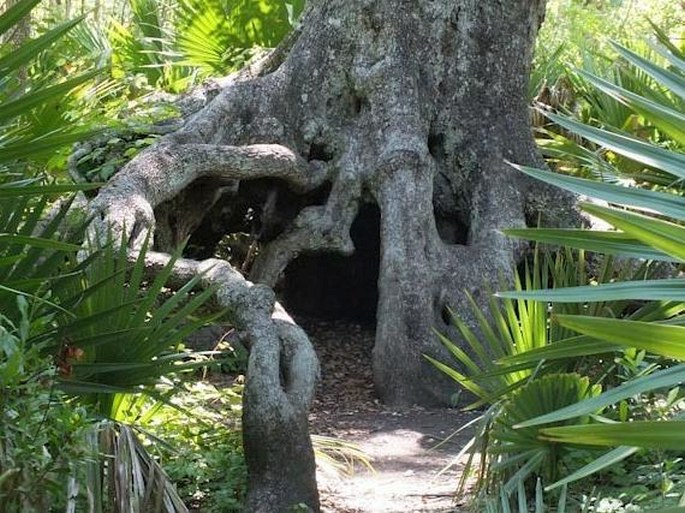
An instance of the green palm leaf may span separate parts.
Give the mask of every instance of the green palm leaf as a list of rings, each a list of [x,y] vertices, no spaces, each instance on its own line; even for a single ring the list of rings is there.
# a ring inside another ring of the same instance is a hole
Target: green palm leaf
[[[628,381],[613,389],[606,391],[600,395],[545,415],[530,419],[514,427],[526,427],[557,422],[590,414],[625,399],[650,391],[675,386],[685,381],[685,364],[680,364],[645,376]]]
[[[29,14],[34,7],[39,4],[41,0],[21,0],[8,7],[0,16],[0,35],[4,34],[11,29],[28,14]]]
[[[501,366],[541,363],[548,359],[577,357],[624,348],[636,348],[673,359],[685,360],[685,327],[682,316],[685,285],[682,279],[635,281],[543,291],[514,291],[501,293],[503,298],[536,300],[561,304],[568,302],[592,306],[594,301],[638,299],[651,302],[623,318],[605,318],[589,315],[555,315],[554,320],[562,326],[582,334],[545,347],[500,359]],[[666,255],[673,261],[685,262],[685,202],[680,194],[671,194],[580,179],[518,166],[519,170],[528,175],[573,192],[642,211],[642,213],[584,203],[583,210],[612,224],[621,232],[597,232],[544,230],[537,234],[531,230],[511,230],[510,234],[551,243],[561,243],[597,251],[664,260]],[[539,431],[541,440],[555,443],[623,446],[606,454],[551,486],[555,487],[589,475],[631,454],[638,446],[681,450],[685,445],[685,421],[667,421],[545,427]],[[633,79],[637,93],[586,73],[579,74],[584,80],[609,97],[642,116],[678,143],[685,144],[685,117],[671,95],[683,97],[685,78],[676,71],[666,70],[617,45],[616,51],[640,72],[650,76],[671,91],[652,91],[640,74],[620,76]],[[580,135],[584,138],[652,169],[631,173],[642,183],[672,187],[685,177],[685,155],[624,135],[613,129],[605,130],[587,126],[563,116],[545,113],[557,124]],[[618,402],[649,392],[679,385],[685,380],[685,363],[628,380],[600,395],[515,424],[514,429],[528,429],[545,424],[573,421],[586,422],[588,416]],[[660,51],[677,69],[685,69],[681,54],[662,33],[656,32],[667,48]]]
[[[584,425],[580,426],[566,426],[540,429],[540,435],[542,439],[554,442],[588,445],[599,445],[603,446],[624,445],[663,449],[682,450],[685,445],[685,421],[638,421],[626,423]]]
[[[95,70],[83,74],[77,77],[47,88],[39,89],[35,92],[24,95],[18,99],[10,102],[4,102],[0,111],[0,122],[7,120],[20,115],[24,115],[34,107],[45,103],[52,100],[61,98],[75,88],[100,74],[101,70]]]
[[[678,262],[685,262],[685,228],[680,225],[640,214],[603,207],[592,204],[582,203],[582,207],[588,212],[610,223],[630,236],[671,256]]]
[[[685,115],[671,107],[636,94],[600,78],[579,72],[596,87],[646,118],[681,144],[685,144],[685,131],[682,126],[685,121]],[[641,162],[640,158],[647,158],[650,152],[646,149],[644,157],[639,153],[628,149],[628,157]],[[627,150],[611,148],[622,154]],[[633,139],[632,147],[638,146],[638,141]],[[583,131],[594,131],[587,126]],[[685,85],[685,81],[681,81],[681,86]],[[601,141],[599,144],[605,145]],[[618,148],[622,148],[619,143]]]
[[[523,421],[540,416],[544,412],[554,411],[563,405],[572,405],[585,398],[599,394],[599,387],[590,385],[589,379],[583,378],[576,374],[551,374],[529,382],[513,393],[509,399],[503,404],[502,411],[497,418],[491,434],[495,444],[488,452],[502,456],[492,470],[502,472],[501,476],[506,481],[504,488],[509,494],[514,488],[519,480],[524,480],[534,472],[549,480],[557,480],[558,462],[568,454],[568,448],[558,445],[550,444],[539,436],[539,429],[535,427],[517,428]],[[513,474],[507,470],[512,468],[516,470]]]
[[[612,46],[617,53],[637,68],[643,71],[651,76],[665,87],[685,100],[685,80],[683,76],[663,68],[648,60],[627,48],[612,42]],[[685,71],[685,63],[673,56],[672,65],[677,66],[680,62],[680,69]]]
[[[590,463],[584,466],[549,486],[545,487],[545,491],[549,491],[559,487],[567,485],[573,482],[590,476],[620,462],[638,452],[640,448],[636,447],[622,446],[614,449],[597,458]]]
[[[685,220],[685,201],[677,195],[640,189],[631,187],[625,187],[586,179],[578,178],[542,170],[521,166],[513,167],[530,176],[578,194],[600,199],[608,202],[658,212],[676,219]],[[685,155],[679,157],[680,161],[678,165],[685,178]],[[672,155],[678,155],[671,152]]]
[[[3,76],[10,72],[28,64],[32,59],[56,41],[63,37],[72,28],[82,21],[83,17],[80,17],[73,20],[65,22],[35,39],[24,43],[14,51],[0,58],[0,76]]]
[[[74,133],[54,133],[43,137],[26,140],[16,143],[0,146],[0,163],[9,163],[18,160],[30,160],[55,150],[88,138],[100,131],[98,130],[90,130]],[[86,188],[93,188],[91,185]],[[69,186],[73,188],[77,186]]]
[[[557,124],[587,139],[639,163],[665,171],[682,180],[685,176],[683,165],[685,158],[682,154],[667,150],[636,138],[583,124],[567,117],[545,112],[545,115]]]
[[[78,184],[49,184],[32,186],[30,185],[22,185],[19,183],[0,184],[0,199],[5,200],[9,198],[26,197],[38,197],[60,195],[67,193],[92,190],[102,186],[100,183]]]
[[[546,346],[502,358],[497,362],[504,367],[526,364],[532,366],[537,365],[540,361],[567,360],[600,354],[610,353],[616,351],[619,346],[608,342],[599,341],[591,337],[585,336],[579,336],[562,340]]]
[[[559,289],[497,292],[496,297],[552,302],[586,302],[635,299],[647,301],[652,300],[658,301],[662,300],[685,301],[685,280],[676,278],[672,279],[631,281],[601,284],[591,286],[571,287]]]
[[[78,251],[81,246],[57,240],[37,237],[24,236],[12,234],[6,234],[0,233],[0,245],[15,245],[37,247],[35,248],[51,249],[57,251]]]
[[[57,293],[76,315],[76,319],[59,318],[59,327],[52,340],[68,342],[69,346],[79,348],[83,353],[78,359],[71,362],[69,375],[64,377],[65,390],[74,391],[77,382],[82,399],[98,406],[102,415],[112,418],[117,393],[123,391],[146,391],[145,387],[154,387],[160,376],[197,366],[195,362],[183,363],[185,354],[175,348],[185,336],[219,316],[222,312],[194,319],[190,317],[208,301],[215,291],[213,287],[194,293],[202,277],[196,277],[174,293],[166,296],[163,290],[176,262],[173,258],[150,284],[143,280],[146,243],[135,263],[129,264],[125,245],[107,245],[86,267],[82,276],[64,280]],[[89,382],[95,386],[90,395],[83,395]],[[103,385],[112,389],[99,389]]]
[[[599,253],[627,256],[647,260],[672,261],[671,257],[621,232],[607,232],[578,229],[567,229],[527,228],[525,229],[508,229],[504,232],[510,236],[553,245],[562,245],[570,248],[583,249]]]
[[[606,341],[610,343],[626,347],[633,347],[641,349],[670,358],[685,360],[685,326],[677,326],[621,319],[613,319],[585,316],[557,315],[554,320],[566,327],[592,337]]]

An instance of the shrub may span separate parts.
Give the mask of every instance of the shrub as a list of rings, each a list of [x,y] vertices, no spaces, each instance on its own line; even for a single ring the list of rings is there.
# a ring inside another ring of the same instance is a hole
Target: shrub
[[[91,456],[84,448],[85,434],[92,425],[92,421],[86,410],[69,403],[57,386],[58,370],[50,357],[41,355],[37,347],[27,347],[25,338],[27,319],[25,314],[22,319],[23,326],[14,326],[6,318],[0,324],[0,513],[43,513],[63,508],[67,501],[67,493],[74,490],[75,482],[73,478],[76,466]],[[20,296],[18,300],[24,315],[29,304]]]

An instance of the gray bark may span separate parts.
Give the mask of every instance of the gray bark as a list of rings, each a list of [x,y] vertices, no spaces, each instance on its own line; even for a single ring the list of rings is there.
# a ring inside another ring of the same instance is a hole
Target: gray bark
[[[216,297],[219,306],[231,309],[234,326],[241,334],[250,351],[243,405],[243,441],[248,470],[249,488],[245,512],[290,512],[295,505],[304,504],[314,511],[319,509],[313,450],[308,430],[308,412],[319,372],[318,361],[306,334],[295,323],[276,300],[273,292],[268,287],[251,283],[223,260],[208,259],[201,262],[180,258],[175,263],[168,285],[176,289],[181,287],[197,275],[202,275],[202,285],[217,287]],[[154,275],[169,263],[170,256],[164,253],[146,252],[145,268]],[[139,255],[132,249],[130,259],[135,262]]]
[[[15,24],[11,31],[4,36],[5,41],[10,43],[15,48],[19,48],[29,40],[31,35],[31,13],[29,13]],[[8,10],[19,2],[16,0],[6,0],[4,7],[3,12]],[[22,83],[26,78],[26,70],[23,66],[19,71],[19,76]]]
[[[465,312],[464,290],[478,296],[484,283],[491,284],[510,271],[523,249],[502,234],[502,229],[539,221],[558,224],[568,221],[571,201],[524,179],[504,162],[542,166],[531,134],[525,93],[534,40],[544,13],[544,0],[421,0],[311,0],[299,30],[279,50],[257,65],[225,82],[222,90],[195,110],[180,129],[166,136],[126,166],[90,205],[102,230],[107,224],[136,246],[161,218],[166,220],[159,246],[186,238],[219,195],[211,192],[221,188],[237,199],[243,182],[265,178],[302,196],[329,187],[323,203],[303,206],[261,247],[249,279],[273,288],[290,263],[300,255],[324,252],[349,255],[356,251],[349,230],[363,203],[375,203],[380,211],[380,262],[374,371],[376,388],[383,400],[395,404],[434,404],[447,402],[454,388],[423,357],[446,357],[431,329],[447,330],[443,315],[447,307]],[[308,344],[302,330],[266,315],[272,300],[261,299],[259,314],[251,315],[253,304],[241,293],[229,292],[224,303],[241,311],[241,326],[253,340],[245,401],[245,444],[250,473],[249,511],[284,511],[296,501],[318,508],[305,417],[316,367],[313,351],[294,354],[291,341],[297,338],[300,349]],[[170,213],[186,223],[168,223]],[[251,287],[268,297],[268,287]]]

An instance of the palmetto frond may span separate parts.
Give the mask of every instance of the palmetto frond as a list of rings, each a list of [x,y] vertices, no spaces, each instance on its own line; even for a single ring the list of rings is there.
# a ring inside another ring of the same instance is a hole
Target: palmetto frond
[[[510,234],[535,240],[647,259],[655,259],[685,264],[685,200],[682,193],[682,184],[685,177],[685,155],[672,148],[668,149],[623,133],[616,129],[601,129],[589,127],[567,118],[549,114],[555,122],[610,150],[643,165],[645,177],[658,172],[660,181],[645,179],[646,184],[661,183],[660,190],[601,183],[558,175],[545,171],[518,167],[522,172],[574,192],[606,201],[610,206],[581,204],[586,211],[614,226],[617,232],[593,232],[581,230],[515,230]],[[642,280],[609,285],[530,293],[510,292],[505,296],[550,301],[582,302],[606,300],[610,298],[649,300],[656,301],[642,308],[646,315],[619,319],[604,319],[591,316],[557,316],[555,322],[596,341],[595,345],[610,344],[617,348],[641,348],[648,352],[681,361],[685,360],[685,317],[685,299],[682,278],[661,280]],[[595,462],[590,470],[596,471],[631,454],[630,446],[682,448],[680,421],[669,421],[600,425],[549,427],[550,423],[576,419],[634,395],[675,386],[683,382],[683,363],[629,381],[596,397],[520,423],[519,428],[544,427],[540,432],[548,440],[596,445],[619,446],[601,458],[602,464]],[[642,116],[682,148],[684,142],[685,56],[658,32],[662,45],[656,49],[667,65],[659,65],[615,44],[616,51],[643,76],[660,84],[664,92],[656,97],[639,94],[590,75],[584,77],[600,91]],[[588,469],[583,469],[564,479],[564,483],[589,475]],[[644,437],[636,436],[635,430],[641,431]],[[538,358],[549,356],[539,352]]]

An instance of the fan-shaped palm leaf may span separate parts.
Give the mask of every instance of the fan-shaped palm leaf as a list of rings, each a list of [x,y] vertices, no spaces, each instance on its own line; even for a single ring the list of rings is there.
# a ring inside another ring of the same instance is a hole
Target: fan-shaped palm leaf
[[[633,253],[648,257],[647,248],[660,253],[672,261],[685,262],[685,230],[682,225],[685,215],[685,201],[676,187],[685,176],[685,157],[680,153],[610,131],[589,128],[569,119],[551,115],[555,121],[593,141],[644,165],[656,168],[672,178],[668,193],[591,182],[555,175],[544,171],[519,168],[523,172],[572,191],[642,211],[638,214],[631,210],[583,204],[585,210],[607,221],[620,230],[620,245],[633,246]],[[585,335],[618,346],[642,347],[650,352],[685,361],[685,330],[681,313],[685,308],[681,291],[682,278],[659,281],[649,281],[556,291],[542,291],[533,295],[516,291],[505,293],[505,297],[586,302],[593,299],[611,297],[661,301],[651,310],[660,312],[665,317],[647,317],[641,321],[634,319],[603,319],[586,316],[558,316],[559,323]],[[551,441],[612,445],[636,445],[682,449],[681,422],[672,422],[639,423],[543,429],[543,436]],[[683,381],[683,364],[626,382],[594,398],[569,406],[558,411],[521,422],[517,427],[521,429],[579,417],[634,395],[675,385]],[[682,144],[682,112],[673,110],[673,100],[666,106],[594,77],[585,77],[601,90],[642,115]],[[665,69],[618,45],[616,50],[636,68],[671,90],[673,95],[682,97],[685,86],[685,62],[675,55],[671,46],[660,50],[678,72]],[[617,234],[574,231],[565,239],[577,247],[601,248],[602,239],[606,238],[606,247],[616,246]],[[549,240],[564,241],[564,234],[557,233],[541,235]],[[535,230],[516,230],[515,236],[535,235]],[[537,358],[545,357],[544,350],[538,350]],[[669,321],[663,321],[668,315],[675,316]],[[521,363],[510,358],[508,363]]]

